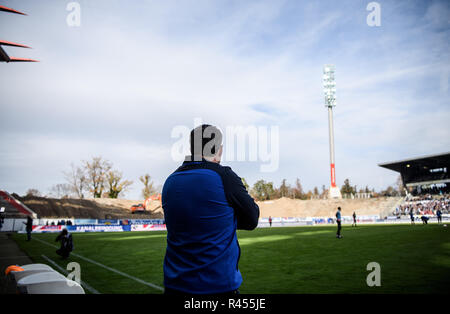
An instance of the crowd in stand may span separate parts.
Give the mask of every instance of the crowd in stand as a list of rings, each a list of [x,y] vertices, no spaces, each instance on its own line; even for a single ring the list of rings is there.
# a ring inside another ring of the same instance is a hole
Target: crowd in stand
[[[417,186],[412,192],[413,195],[439,195],[446,194],[450,193],[450,184],[445,184],[441,185],[434,185],[426,187]]]
[[[405,203],[396,208],[394,215],[408,215],[412,212],[416,215],[436,215],[437,211],[440,210],[442,214],[448,214],[450,211],[450,194],[446,194],[435,197],[429,194],[424,195],[406,198]]]
[[[68,221],[62,220],[58,220],[57,224],[58,226],[63,225],[72,225],[72,224],[71,220],[66,220]],[[50,225],[55,225],[54,221],[53,223],[52,221]],[[46,225],[49,225],[49,223],[47,220]]]

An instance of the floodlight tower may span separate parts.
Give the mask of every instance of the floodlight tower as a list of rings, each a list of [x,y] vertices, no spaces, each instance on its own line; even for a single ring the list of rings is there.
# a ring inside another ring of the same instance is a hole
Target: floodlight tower
[[[325,105],[328,109],[329,140],[330,156],[331,180],[331,185],[329,191],[329,198],[341,198],[340,189],[336,185],[335,165],[334,142],[333,112],[333,107],[336,106],[336,93],[335,70],[335,66],[330,64],[325,64],[323,70],[323,86],[325,98]]]

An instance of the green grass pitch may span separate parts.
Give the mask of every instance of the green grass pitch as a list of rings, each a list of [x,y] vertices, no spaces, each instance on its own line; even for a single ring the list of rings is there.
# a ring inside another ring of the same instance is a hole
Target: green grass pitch
[[[335,239],[335,226],[290,227],[282,228],[263,228],[252,231],[237,231],[242,252],[239,265],[244,281],[240,289],[240,293],[263,294],[292,293],[296,294],[311,293],[450,293],[450,236],[448,228],[435,224],[417,225],[363,225],[355,227],[343,226],[343,239]],[[75,249],[74,253],[155,285],[163,287],[163,272],[162,267],[166,244],[166,232],[130,232],[126,233],[73,233]],[[54,245],[55,234],[32,234],[33,240],[26,243],[26,234],[14,234],[13,237],[19,245],[36,263],[49,263],[41,257],[46,256],[65,269],[68,262],[75,261],[81,265],[81,280],[102,293],[160,293],[162,292],[80,258],[72,256],[67,260],[62,260],[55,254],[55,249],[36,240],[40,239]],[[381,286],[369,287],[365,281],[370,272],[366,269],[368,262],[377,262],[381,268]]]

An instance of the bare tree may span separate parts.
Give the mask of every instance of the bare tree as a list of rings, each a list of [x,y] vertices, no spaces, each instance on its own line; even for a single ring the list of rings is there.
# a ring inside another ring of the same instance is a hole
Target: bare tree
[[[295,183],[295,187],[293,189],[293,197],[297,199],[305,199],[306,197],[305,193],[304,193],[302,185],[299,178],[297,178]]]
[[[322,185],[322,191],[320,195],[321,198],[326,198],[328,194],[328,190],[325,185]]]
[[[350,181],[348,178],[344,180],[344,184],[341,188],[341,194],[346,195],[344,194],[350,195],[355,193],[356,192],[355,187],[351,186]]]
[[[27,190],[26,195],[27,196],[32,197],[37,196],[35,197],[40,197],[41,195],[40,191],[36,189],[32,188],[31,188]]]
[[[109,161],[103,160],[100,156],[98,157],[93,157],[92,161],[83,161],[84,167],[86,174],[87,179],[87,183],[89,190],[93,195],[94,198],[101,198],[106,185],[106,181],[107,173],[112,169],[112,165]]]
[[[155,193],[154,183],[152,182],[151,177],[148,173],[143,176],[142,176],[138,179],[144,184],[144,188],[142,190],[142,196],[146,199]]]
[[[68,172],[63,172],[64,175],[69,186],[72,191],[78,198],[83,199],[84,197],[84,191],[88,190],[88,185],[86,173],[83,168],[77,167],[72,163],[71,166],[71,170]]]
[[[313,195],[315,196],[319,196],[319,191],[318,187],[314,187],[313,191]]]
[[[123,176],[122,173],[116,170],[112,170],[107,173],[106,177],[107,185],[109,190],[108,195],[111,198],[118,198],[119,194],[125,192],[129,186],[133,184],[133,181],[123,180],[122,179]]]
[[[286,179],[283,179],[281,184],[279,188],[279,196],[282,197],[287,197],[289,194],[290,186],[286,183]]]
[[[51,195],[57,198],[68,198],[73,192],[72,186],[69,184],[61,183],[63,184],[57,184],[52,186],[50,190],[50,195]]]

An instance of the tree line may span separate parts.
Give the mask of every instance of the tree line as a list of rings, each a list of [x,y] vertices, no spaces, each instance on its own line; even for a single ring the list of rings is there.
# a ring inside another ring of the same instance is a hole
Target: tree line
[[[77,198],[82,199],[86,197],[99,198],[117,198],[123,195],[133,183],[133,181],[125,179],[122,172],[114,168],[111,162],[99,156],[87,161],[83,160],[80,165],[71,164],[70,170],[63,172],[65,182],[53,186],[50,190],[50,195],[59,198]],[[318,186],[306,192],[303,188],[299,178],[296,179],[294,184],[290,185],[284,178],[277,188],[273,182],[267,182],[263,179],[256,181],[251,188],[243,177],[242,179],[243,184],[250,194],[256,200],[261,201],[277,199],[283,197],[304,200],[314,198],[326,198],[328,194],[328,190],[324,184],[319,191]],[[384,190],[377,192],[367,186],[358,189],[357,185],[351,185],[349,178],[345,179],[343,184],[340,190],[342,195],[349,195],[359,193],[370,193],[373,197],[382,196],[397,196],[404,195],[404,190],[402,181],[400,175],[396,183],[396,187],[389,186]],[[141,196],[145,199],[158,192],[150,175],[147,173],[138,178],[142,185]],[[26,194],[28,196],[41,196],[41,193],[36,189],[29,189]]]
[[[130,180],[125,179],[122,172],[114,168],[111,162],[99,156],[87,161],[83,160],[80,165],[71,164],[70,170],[63,172],[65,182],[53,186],[50,190],[50,195],[60,198],[77,198],[82,199],[86,197],[99,198],[117,198],[123,195],[134,182]],[[143,198],[147,198],[156,193],[157,189],[149,174],[147,173],[139,177],[139,180],[143,185],[141,192]],[[26,195],[35,195],[40,193],[34,189],[30,189]]]
[[[263,180],[258,180],[251,188],[243,177],[242,179],[243,183],[247,190],[248,190],[252,197],[259,201],[278,199],[282,197],[305,200],[313,198],[327,198],[328,190],[324,184],[321,188],[315,187],[311,190],[305,192],[299,178],[297,178],[294,185],[288,184],[286,179],[283,179],[279,186],[276,188],[273,182],[267,182]],[[371,189],[367,186],[359,189],[356,185],[352,186],[348,178],[344,180],[344,184],[342,185],[340,190],[342,195],[350,195],[358,193],[366,193],[371,194],[372,197],[387,196],[396,196],[405,195],[402,181],[400,175],[396,183],[396,187],[389,186],[384,190],[377,192],[376,193],[374,188]]]

